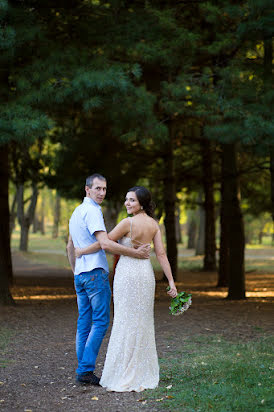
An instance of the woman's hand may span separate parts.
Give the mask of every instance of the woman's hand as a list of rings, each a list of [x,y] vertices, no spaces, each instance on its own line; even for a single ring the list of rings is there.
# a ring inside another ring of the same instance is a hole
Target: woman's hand
[[[75,256],[76,258],[80,258],[82,255],[81,248],[75,248]]]
[[[173,298],[175,298],[176,297],[178,293],[175,285],[173,281],[170,281],[169,284],[170,289],[168,290],[167,294]]]

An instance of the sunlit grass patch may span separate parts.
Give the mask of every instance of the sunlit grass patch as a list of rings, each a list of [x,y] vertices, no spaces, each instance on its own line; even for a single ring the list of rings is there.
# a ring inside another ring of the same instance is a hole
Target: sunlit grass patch
[[[8,345],[12,337],[12,333],[9,329],[3,328],[1,326],[0,333],[0,368],[3,368],[7,366],[7,365],[10,361],[6,359],[6,354],[5,352]]]
[[[41,233],[34,233],[29,232],[29,250],[34,251],[34,250],[49,251],[57,252],[61,254],[66,254],[66,246],[65,235],[61,235],[57,238],[53,239],[50,233],[46,233],[45,235],[41,235]],[[12,232],[11,241],[11,247],[17,250],[19,249],[20,237],[20,230],[16,230]]]
[[[216,412],[233,411],[271,411],[274,405],[271,390],[271,375],[273,367],[273,338],[265,338],[255,342],[241,343],[235,344],[217,336],[202,338],[194,337],[182,347],[180,353],[165,359],[160,359],[161,373],[160,387],[156,390],[147,392],[148,402],[161,402],[163,407],[170,411],[182,411],[186,412],[195,411],[212,411]]]

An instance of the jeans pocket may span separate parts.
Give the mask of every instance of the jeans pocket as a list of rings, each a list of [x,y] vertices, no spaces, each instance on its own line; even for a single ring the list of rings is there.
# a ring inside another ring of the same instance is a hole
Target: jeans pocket
[[[109,282],[109,273],[105,271],[104,272],[103,270],[101,275],[104,282]]]

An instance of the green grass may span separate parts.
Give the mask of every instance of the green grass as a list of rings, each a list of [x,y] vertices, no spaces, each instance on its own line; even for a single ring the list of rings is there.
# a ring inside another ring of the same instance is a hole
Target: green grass
[[[36,234],[30,233],[29,236],[29,242],[28,246],[30,251],[41,250],[57,251],[61,253],[65,254],[66,248],[65,237],[61,234],[57,239],[53,239],[49,233],[44,235],[37,233]],[[20,241],[20,230],[16,230],[12,233],[11,242],[11,247],[16,250],[18,250]]]
[[[274,269],[274,261],[265,259],[267,260],[260,259],[262,260],[246,260],[245,267],[245,271],[248,272],[258,272],[265,273],[265,272],[269,273],[273,273]]]
[[[66,255],[66,250],[65,235],[63,231],[57,239],[52,239],[51,233],[46,233],[44,236],[39,233],[34,234],[30,232],[29,239],[29,252],[23,254],[27,259],[35,263],[41,263],[56,267],[69,268],[69,266]],[[203,256],[180,256],[180,253],[183,253],[183,249],[184,245],[178,245],[179,258],[178,259],[178,269],[185,271],[198,271],[202,270],[203,264]],[[255,271],[266,272],[273,272],[274,269],[273,260],[261,259],[252,260],[246,259],[246,270],[249,272]],[[19,250],[19,244],[20,232],[18,228],[12,234],[11,246],[13,250]],[[155,271],[162,271],[162,270],[155,256],[152,256],[152,263]],[[107,256],[111,269],[113,264],[113,259],[111,255]],[[269,247],[264,247],[273,251],[274,254],[274,249]],[[248,250],[250,247],[248,244]]]
[[[161,408],[169,411],[188,412],[208,411],[223,412],[272,411],[274,407],[274,400],[271,396],[271,374],[273,367],[273,338],[263,338],[259,341],[243,343],[230,342],[217,336],[212,337],[193,337],[186,342],[179,352],[165,359],[160,359],[161,377],[159,388],[153,391],[147,391],[145,398],[149,404],[157,404],[161,401]],[[172,385],[170,389],[166,388]]]
[[[12,333],[9,329],[3,328],[1,328],[0,331],[0,368],[4,368],[11,362],[5,358],[5,351],[12,337]]]

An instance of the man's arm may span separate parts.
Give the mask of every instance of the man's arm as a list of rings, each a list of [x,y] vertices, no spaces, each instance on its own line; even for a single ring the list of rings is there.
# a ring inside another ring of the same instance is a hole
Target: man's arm
[[[75,258],[74,245],[72,239],[70,234],[66,248],[67,251],[67,255],[71,268],[74,274],[75,266]]]
[[[109,239],[107,233],[103,231],[97,231],[99,232],[95,232],[96,239],[98,240],[102,249],[117,255],[123,255],[141,259],[148,259],[150,255],[150,245],[143,245],[137,249],[132,248],[121,245]]]

